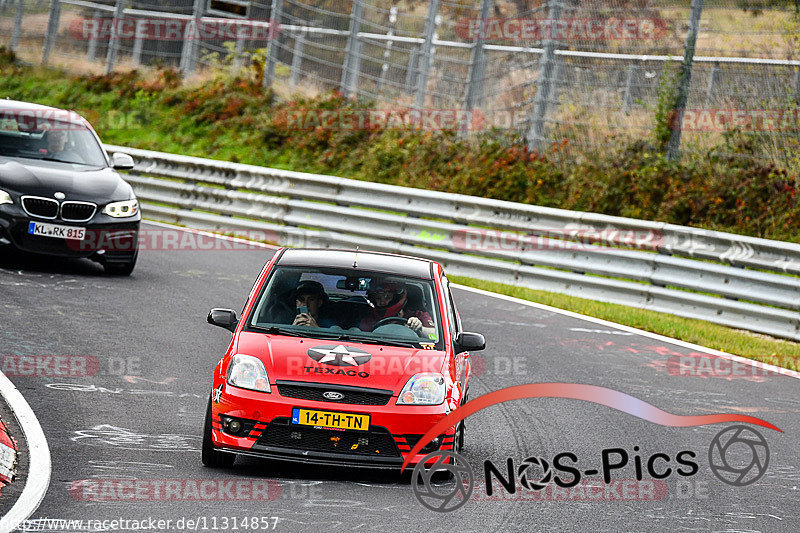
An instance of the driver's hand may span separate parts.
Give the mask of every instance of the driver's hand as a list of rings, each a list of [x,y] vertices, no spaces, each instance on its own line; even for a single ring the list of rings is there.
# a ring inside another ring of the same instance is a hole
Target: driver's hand
[[[416,317],[410,317],[407,322],[407,326],[413,330],[417,333],[422,329],[423,325],[420,319]]]
[[[294,320],[293,325],[314,327],[319,327],[314,317],[309,314],[305,313],[301,313],[296,316]]]

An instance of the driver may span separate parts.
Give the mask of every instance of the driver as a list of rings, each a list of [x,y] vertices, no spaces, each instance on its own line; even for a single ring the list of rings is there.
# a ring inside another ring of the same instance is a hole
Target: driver
[[[75,161],[82,162],[80,156],[74,151],[67,148],[68,132],[63,129],[52,129],[47,131],[45,135],[46,139],[46,147],[47,157],[68,161]]]
[[[423,328],[431,328],[430,331],[434,331],[434,324],[430,314],[423,310],[413,310],[409,308],[405,283],[388,279],[376,279],[371,282],[367,294],[374,307],[369,314],[362,319],[359,328],[364,331],[372,331],[376,323],[386,318],[395,317],[407,318],[406,325],[420,336],[424,332]]]

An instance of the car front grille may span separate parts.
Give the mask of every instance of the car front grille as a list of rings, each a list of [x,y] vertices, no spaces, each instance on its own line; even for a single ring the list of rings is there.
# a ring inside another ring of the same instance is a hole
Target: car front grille
[[[386,428],[374,427],[368,431],[330,430],[290,424],[288,418],[278,418],[269,424],[257,442],[258,445],[297,449],[303,450],[351,455],[381,457],[401,457],[394,439]]]
[[[277,383],[279,393],[285,397],[307,400],[360,405],[386,405],[392,397],[392,391],[386,390],[311,383],[279,381]],[[326,393],[336,393],[332,395],[325,396]],[[336,398],[339,394],[342,398]]]
[[[26,197],[22,197],[22,207],[28,215],[48,219],[54,219],[58,216],[59,208],[59,203],[55,200],[45,198],[25,196]]]
[[[76,222],[85,222],[91,219],[94,215],[96,211],[96,204],[85,202],[64,202],[61,207],[61,219],[65,221]]]

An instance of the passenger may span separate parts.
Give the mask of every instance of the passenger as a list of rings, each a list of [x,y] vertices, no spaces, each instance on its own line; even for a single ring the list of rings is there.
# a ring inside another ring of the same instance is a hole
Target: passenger
[[[293,321],[293,325],[301,326],[318,327],[327,328],[335,325],[335,321],[327,316],[326,308],[329,304],[329,299],[321,283],[311,280],[304,280],[299,283],[294,291],[295,297],[295,304],[298,309],[304,306],[307,308],[307,312],[298,312]]]
[[[359,326],[362,331],[372,331],[377,323],[382,320],[391,317],[407,318],[406,326],[419,335],[428,334],[435,334],[435,326],[430,314],[424,310],[418,309],[411,309],[408,304],[408,296],[404,283],[390,280],[373,280],[367,292],[367,296],[374,306],[370,314],[363,318]]]

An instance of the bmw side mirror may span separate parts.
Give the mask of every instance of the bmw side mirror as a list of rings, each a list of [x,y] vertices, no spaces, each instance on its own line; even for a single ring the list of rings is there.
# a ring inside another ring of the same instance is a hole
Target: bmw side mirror
[[[232,332],[235,332],[238,322],[238,321],[235,311],[228,309],[215,308],[210,311],[207,317],[207,323],[224,328]]]
[[[133,169],[135,165],[133,159],[130,155],[125,153],[117,152],[112,155],[112,168],[119,170],[129,170]]]
[[[485,349],[485,339],[483,335],[477,333],[465,332],[460,332],[455,339],[455,349],[457,353],[477,351]]]

